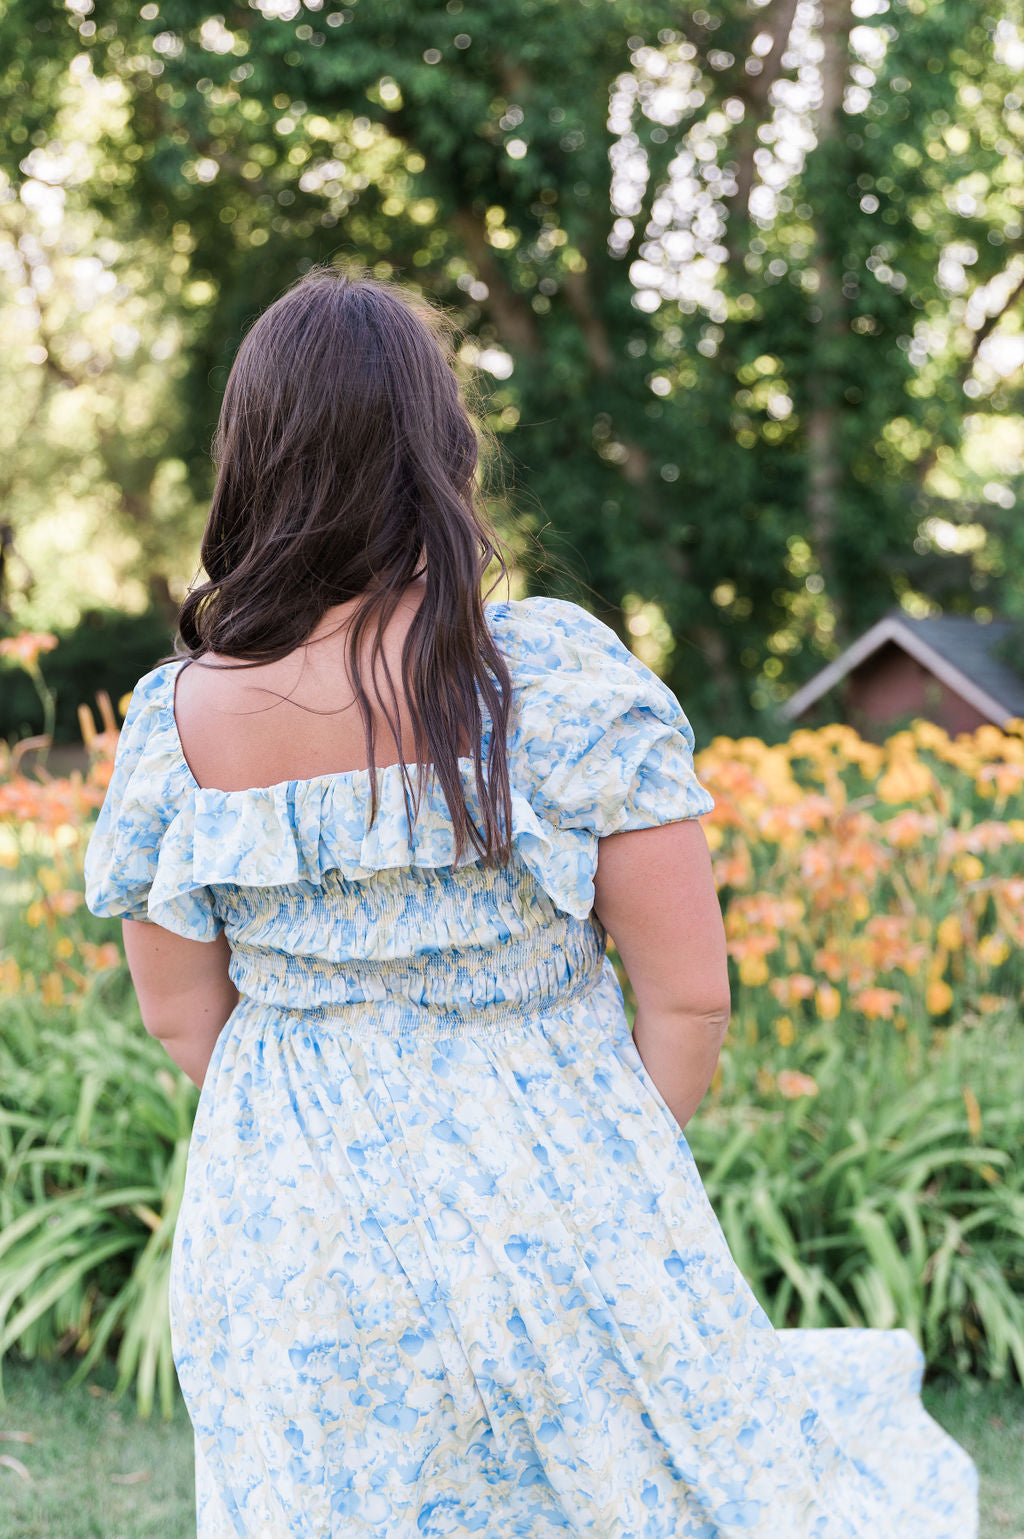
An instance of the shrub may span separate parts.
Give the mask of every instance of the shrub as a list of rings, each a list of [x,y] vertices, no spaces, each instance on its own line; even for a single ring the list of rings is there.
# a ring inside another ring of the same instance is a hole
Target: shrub
[[[737,1262],[776,1326],[839,1325],[906,1326],[921,1343],[930,1368],[1000,1378],[1013,1369],[1024,1383],[1024,1164],[1009,1152],[1024,1149],[1024,1106],[1019,1095],[1020,1029],[1012,1009],[993,1018],[966,1017],[944,1033],[902,1036],[883,1025],[864,1033],[840,1020],[810,1031],[797,1052],[732,1039],[722,1055],[726,1087],[700,1109],[687,1131],[708,1194]]]
[[[183,1187],[190,1131],[199,1093],[177,1068],[168,1068],[165,1050],[143,1031],[127,1000],[124,976],[114,971],[97,976],[75,1010],[58,1006],[43,1013],[26,999],[7,1000],[0,1044],[0,1358],[16,1342],[24,1356],[47,1358],[71,1348],[84,1355],[69,1383],[78,1383],[118,1331],[118,1395],[135,1380],[140,1414],[149,1416],[157,1384],[163,1416],[172,1416],[176,1384],[168,1325],[167,1290],[171,1243]]]

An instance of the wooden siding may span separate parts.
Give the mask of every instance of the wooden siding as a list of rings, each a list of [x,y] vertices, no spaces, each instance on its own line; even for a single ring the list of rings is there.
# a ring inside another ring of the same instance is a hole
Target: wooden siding
[[[888,642],[854,669],[845,681],[844,704],[849,722],[867,737],[883,735],[887,723],[910,714],[935,722],[953,736],[959,732],[970,732],[988,720],[894,642]]]

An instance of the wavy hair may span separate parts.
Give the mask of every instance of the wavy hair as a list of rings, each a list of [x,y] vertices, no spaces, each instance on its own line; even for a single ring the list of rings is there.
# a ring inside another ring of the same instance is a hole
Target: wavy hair
[[[511,854],[511,797],[506,745],[513,681],[487,626],[481,588],[491,560],[508,572],[478,484],[479,438],[494,443],[466,404],[455,369],[457,327],[448,314],[405,285],[334,267],[315,267],[267,308],[246,333],[230,371],[212,449],[218,473],[200,551],[207,580],[191,587],[179,610],[175,657],[220,654],[255,666],[287,656],[307,640],[329,608],[359,598],[351,613],[348,662],[365,736],[371,787],[370,826],[378,811],[374,718],[358,664],[361,644],[376,614],[370,669],[376,699],[398,745],[402,744],[394,679],[383,660],[394,717],[375,684],[384,628],[410,582],[425,576],[424,596],[405,637],[401,659],[402,686],[414,727],[417,779],[411,813],[409,765],[400,757],[407,814],[415,818],[430,769],[437,775],[452,819],[457,863],[469,842],[487,866],[506,862]],[[484,828],[478,830],[466,804],[457,751],[463,742],[470,743]],[[492,725],[485,773],[482,752],[483,710]]]

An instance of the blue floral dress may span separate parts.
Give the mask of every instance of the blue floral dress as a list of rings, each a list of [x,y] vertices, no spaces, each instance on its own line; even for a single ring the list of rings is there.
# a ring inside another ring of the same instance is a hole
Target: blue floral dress
[[[485,606],[516,686],[510,753],[515,860],[489,871],[470,854],[454,865],[451,820],[436,781],[410,831],[398,766],[379,769],[380,812],[368,829],[369,772],[345,772],[235,792],[198,787],[183,756],[172,707],[178,661],[154,668],[135,687],[85,868],[91,912],[147,920],[203,942],[226,930],[239,1003],[219,1036],[200,1097],[172,1254],[170,1304],[174,1360],[195,1433],[198,1539],[414,1539],[473,1534],[485,1539],[770,1539],[975,1539],[977,1472],[964,1450],[925,1414],[919,1399],[923,1355],[906,1330],[774,1330],[736,1266],[701,1184],[688,1144],[636,1051],[592,899],[598,836],[705,814],[715,803],[693,772],[693,732],[674,694],[599,621],[567,601],[533,598]],[[481,821],[471,759],[460,760],[470,811]]]

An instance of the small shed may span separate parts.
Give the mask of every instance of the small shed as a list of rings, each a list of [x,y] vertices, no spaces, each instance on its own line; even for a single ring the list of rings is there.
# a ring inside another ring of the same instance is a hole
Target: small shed
[[[1008,621],[981,622],[969,616],[953,615],[915,619],[897,607],[884,616],[779,707],[783,719],[794,722],[820,712],[830,691],[836,690],[831,720],[838,714],[866,738],[882,735],[895,723],[916,716],[934,722],[952,736],[989,722],[1001,728],[1009,718],[1024,717],[1024,679],[1012,667],[992,655],[991,649],[1016,627]]]

